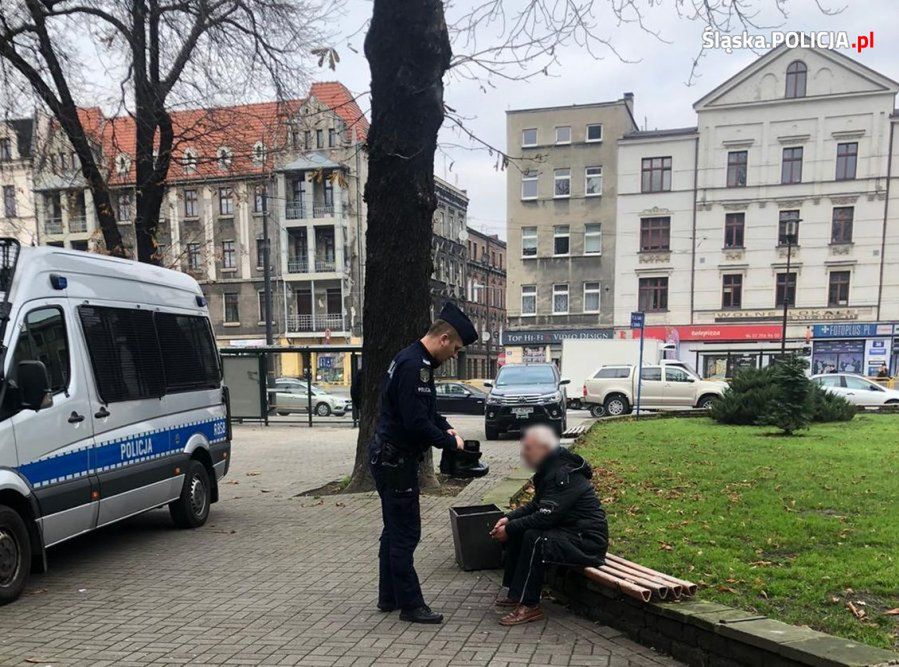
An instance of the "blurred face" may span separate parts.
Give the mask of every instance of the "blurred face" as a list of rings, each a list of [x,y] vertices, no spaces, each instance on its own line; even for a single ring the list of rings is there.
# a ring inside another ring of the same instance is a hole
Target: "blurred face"
[[[435,348],[429,351],[436,358],[438,362],[442,363],[451,358],[455,358],[463,346],[462,342],[458,335],[454,333],[445,333],[437,337]]]
[[[521,457],[526,467],[533,470],[537,468],[550,453],[553,448],[533,435],[526,434],[521,442]]]

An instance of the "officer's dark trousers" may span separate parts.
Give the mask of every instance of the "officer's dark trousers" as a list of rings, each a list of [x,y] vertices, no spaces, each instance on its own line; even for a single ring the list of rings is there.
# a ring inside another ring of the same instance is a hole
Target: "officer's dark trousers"
[[[413,562],[414,551],[420,539],[421,527],[418,479],[415,473],[411,488],[395,489],[388,484],[379,464],[372,464],[371,469],[381,501],[383,528],[380,539],[379,560],[379,605],[392,606],[404,609],[413,609],[424,604],[420,586]]]
[[[530,529],[521,534],[510,536],[505,545],[505,571],[503,581],[503,585],[509,588],[509,598],[528,606],[533,606],[539,603],[544,579],[545,569],[543,553],[545,541],[544,531]]]

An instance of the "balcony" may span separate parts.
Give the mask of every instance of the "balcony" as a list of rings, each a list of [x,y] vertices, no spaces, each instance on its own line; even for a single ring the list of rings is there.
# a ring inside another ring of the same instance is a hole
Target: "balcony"
[[[301,201],[293,201],[295,202],[288,201],[285,206],[285,219],[302,219],[306,217],[304,207]]]
[[[313,207],[313,217],[316,218],[332,217],[334,214],[334,208],[333,204],[314,204]]]
[[[288,260],[288,265],[287,267],[288,273],[305,273],[309,272],[309,264],[306,257],[290,257]]]
[[[87,223],[85,214],[81,213],[76,215],[70,216],[68,223],[70,233],[83,233],[87,232]]]
[[[315,264],[315,268],[316,272],[331,272],[336,270],[336,264],[335,260],[331,259],[316,259]]]
[[[50,235],[54,235],[63,234],[63,222],[61,217],[56,217],[46,220],[44,228],[46,234]]]
[[[345,331],[344,319],[342,314],[325,314],[319,315],[302,314],[287,317],[287,331],[292,333],[305,332],[323,332],[327,329],[333,331]]]

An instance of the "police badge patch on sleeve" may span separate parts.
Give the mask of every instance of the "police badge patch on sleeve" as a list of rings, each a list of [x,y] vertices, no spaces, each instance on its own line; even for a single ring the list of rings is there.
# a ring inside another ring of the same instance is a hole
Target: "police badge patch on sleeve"
[[[431,373],[431,369],[427,368],[420,368],[420,378],[421,382],[426,383],[430,382]]]

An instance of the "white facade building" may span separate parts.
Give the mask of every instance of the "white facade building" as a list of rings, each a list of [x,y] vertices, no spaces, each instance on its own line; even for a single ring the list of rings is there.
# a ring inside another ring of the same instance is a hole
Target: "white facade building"
[[[788,349],[813,348],[812,367],[817,371],[832,367],[866,373],[890,359],[894,341],[892,321],[899,319],[899,241],[895,177],[899,162],[896,157],[894,103],[899,84],[835,51],[780,48],[768,53],[696,102],[697,129],[631,133],[619,142],[619,176],[616,326],[628,326],[631,310],[646,310],[647,324],[665,328],[650,331],[680,344],[681,355],[707,376],[728,376],[738,366],[766,364],[780,349],[784,299],[788,307]],[[834,323],[866,326],[833,327]]]

